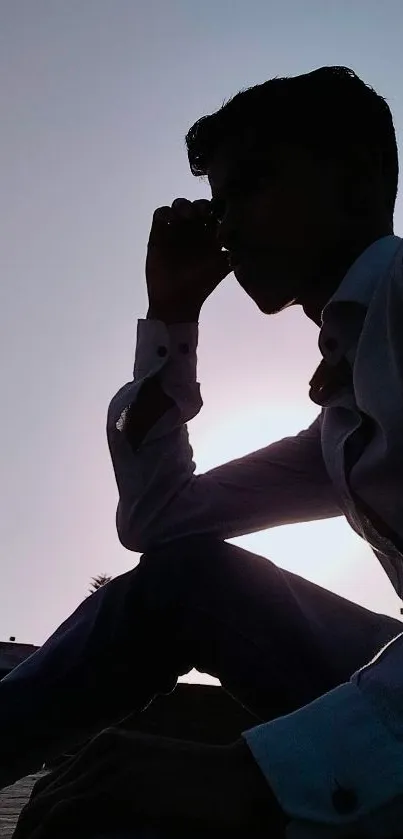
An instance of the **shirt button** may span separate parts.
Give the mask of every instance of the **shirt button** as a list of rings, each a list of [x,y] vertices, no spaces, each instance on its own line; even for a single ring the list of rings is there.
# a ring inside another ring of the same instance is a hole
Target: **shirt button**
[[[167,348],[164,346],[159,346],[157,350],[158,355],[161,357],[162,357],[166,356],[167,352]]]
[[[332,802],[336,811],[341,814],[348,814],[354,811],[358,805],[357,796],[354,790],[339,787],[332,795]]]
[[[179,349],[181,353],[188,354],[189,352],[189,345],[186,343],[180,343],[179,345]]]

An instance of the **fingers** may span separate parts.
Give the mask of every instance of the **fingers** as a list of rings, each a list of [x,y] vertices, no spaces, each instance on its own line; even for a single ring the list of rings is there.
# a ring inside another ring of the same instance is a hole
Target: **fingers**
[[[173,201],[172,206],[172,214],[174,218],[190,220],[194,218],[194,214],[193,209],[192,202],[187,199],[183,198],[178,198]]]
[[[198,199],[192,202],[190,200],[183,198],[176,198],[172,204],[172,212],[180,218],[187,219],[202,220],[207,221],[211,215],[211,202],[206,199]]]
[[[213,230],[215,222],[211,207],[211,202],[206,199],[200,199],[193,201],[181,197],[174,200],[171,206],[166,205],[159,207],[154,211],[149,240],[149,247],[173,244],[174,237],[182,237],[184,225],[189,234],[199,236],[203,231],[207,233]]]
[[[170,222],[174,222],[178,220],[202,220],[206,221],[210,219],[212,214],[211,203],[208,199],[199,199],[192,202],[185,198],[177,198],[172,203],[171,207],[165,205],[158,208],[154,211],[153,220],[156,224],[165,224]]]
[[[162,206],[157,208],[154,212],[153,217],[153,226],[157,226],[161,224],[165,224],[165,223],[170,221],[172,214],[171,207],[167,206]]]

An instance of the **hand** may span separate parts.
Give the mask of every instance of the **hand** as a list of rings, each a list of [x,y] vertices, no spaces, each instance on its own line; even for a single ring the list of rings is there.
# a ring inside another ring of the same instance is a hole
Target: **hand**
[[[231,271],[228,254],[222,250],[217,237],[217,224],[211,210],[211,201],[202,199],[192,202],[184,198],[176,198],[171,207],[167,206],[160,207],[155,210],[148,244],[146,263],[146,276],[150,309],[154,311],[172,313],[178,312],[191,313],[196,320],[204,302],[216,287]]]
[[[165,829],[181,827],[190,831],[206,828],[207,836],[213,827],[217,834],[237,835],[239,831],[251,838],[255,829],[280,838],[286,819],[243,738],[228,746],[214,746],[152,736],[111,727],[95,737],[76,757],[36,783],[31,799],[21,813],[13,839],[59,839],[86,836],[91,832],[145,825]]]

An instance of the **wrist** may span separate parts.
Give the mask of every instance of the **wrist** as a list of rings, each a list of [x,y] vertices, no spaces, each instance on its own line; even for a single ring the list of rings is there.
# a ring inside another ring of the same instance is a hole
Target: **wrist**
[[[200,315],[200,310],[192,310],[188,309],[184,310],[177,309],[173,310],[163,309],[159,309],[150,305],[147,314],[146,318],[160,320],[166,324],[181,323],[191,323],[198,322]]]

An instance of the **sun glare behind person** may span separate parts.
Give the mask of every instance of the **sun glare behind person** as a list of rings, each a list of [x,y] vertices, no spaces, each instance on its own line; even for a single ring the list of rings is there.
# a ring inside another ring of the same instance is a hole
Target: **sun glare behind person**
[[[266,557],[280,567],[307,579],[365,607],[398,617],[399,613],[397,596],[371,550],[349,526],[343,515],[334,518],[279,526],[228,539],[229,542]],[[304,408],[297,404],[275,405],[271,401],[266,404],[255,405],[235,411],[230,405],[220,421],[217,416],[208,428],[203,422],[205,415],[200,415],[192,421],[191,440],[196,466],[195,475],[200,474],[292,435],[309,426],[316,414],[316,406]]]

